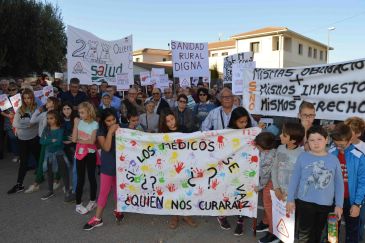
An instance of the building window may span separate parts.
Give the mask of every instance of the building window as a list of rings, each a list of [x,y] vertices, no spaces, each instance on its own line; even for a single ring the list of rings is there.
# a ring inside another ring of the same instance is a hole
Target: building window
[[[259,51],[259,42],[251,42],[250,44],[250,48],[251,52],[258,53]]]
[[[221,56],[228,56],[228,52],[222,52]]]
[[[162,61],[164,62],[168,59],[165,58],[163,58]]]
[[[320,60],[323,60],[323,51],[321,49],[320,54],[320,58],[319,56]]]
[[[279,36],[274,36],[272,39],[272,50],[274,51],[278,51],[279,49]]]
[[[308,50],[308,57],[312,57],[312,47],[309,47]]]
[[[313,52],[313,58],[316,59],[317,57],[317,49],[314,49]]]
[[[288,37],[284,37],[284,50],[287,51],[291,52],[292,50],[292,38]]]
[[[299,55],[303,55],[303,46],[304,45],[300,44],[298,46],[298,53]]]
[[[212,53],[211,57],[212,56],[213,57],[217,57],[218,55],[218,53]]]
[[[136,62],[140,62],[140,58],[136,58]]]

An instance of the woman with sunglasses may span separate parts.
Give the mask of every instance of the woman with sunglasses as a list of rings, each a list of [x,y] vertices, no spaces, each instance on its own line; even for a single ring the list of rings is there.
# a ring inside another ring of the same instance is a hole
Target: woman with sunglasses
[[[195,121],[192,110],[187,107],[188,101],[188,97],[184,94],[180,94],[177,98],[177,107],[173,108],[172,110],[178,120],[179,124],[184,126],[185,127],[187,131],[185,132],[192,132],[196,131]]]
[[[195,106],[193,110],[193,114],[196,119],[197,128],[200,129],[202,123],[205,119],[210,111],[217,107],[216,106],[216,105],[210,102],[210,95],[208,89],[202,87],[197,90],[198,100],[199,101]]]

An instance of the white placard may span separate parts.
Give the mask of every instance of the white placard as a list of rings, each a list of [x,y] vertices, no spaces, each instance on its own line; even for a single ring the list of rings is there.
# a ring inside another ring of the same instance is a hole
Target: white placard
[[[55,72],[55,79],[63,79],[63,73],[57,72]]]
[[[144,86],[151,85],[151,79],[150,72],[148,71],[144,72],[140,72],[140,78],[141,86]]]
[[[174,77],[181,77],[185,76],[194,77],[208,77],[210,72],[209,69],[208,43],[195,43],[175,41],[171,41],[172,59],[173,69],[173,73]]]
[[[242,95],[244,86],[243,87],[244,73],[244,69],[247,68],[252,70],[255,68],[256,64],[256,62],[249,62],[247,63],[236,63],[232,65],[232,93],[235,95]]]
[[[130,87],[130,83],[128,79],[129,77],[128,78],[128,73],[124,73],[120,74],[117,74],[117,84],[116,82],[117,90],[120,91],[125,91],[129,90]]]
[[[99,83],[104,80],[108,82],[109,85],[116,85],[116,74],[128,73],[128,78],[130,86],[134,84],[133,73],[132,37],[131,35],[121,39],[113,41],[107,41],[102,39],[87,31],[70,26],[67,26],[67,57],[68,79],[75,77],[80,80],[81,84],[86,84]]]
[[[12,107],[12,105],[8,98],[7,94],[3,94],[1,95],[0,96],[0,110],[3,111],[4,111]]]
[[[44,98],[44,95],[43,90],[36,90],[38,91],[34,91],[34,96],[39,99],[42,103],[44,105],[46,103],[46,99],[48,98]]]
[[[292,243],[294,242],[295,234],[295,213],[291,214],[290,216],[286,215],[286,202],[281,201],[275,196],[275,192],[271,190],[270,192],[272,201],[272,208],[273,230],[273,234],[277,236],[279,239],[285,243]]]
[[[164,75],[159,75],[157,80],[156,78],[155,88],[160,88],[162,90],[165,88],[169,87],[169,82],[168,75],[166,74],[162,74]]]
[[[15,95],[10,97],[9,98],[15,112],[17,112],[17,111],[22,104],[21,96],[22,95],[18,93],[18,94]]]
[[[253,52],[241,52],[243,53],[239,53],[232,55],[228,56],[224,58],[223,75],[223,83],[231,83],[232,81],[232,71],[233,73],[232,66],[234,64],[241,64],[251,62],[253,61]]]

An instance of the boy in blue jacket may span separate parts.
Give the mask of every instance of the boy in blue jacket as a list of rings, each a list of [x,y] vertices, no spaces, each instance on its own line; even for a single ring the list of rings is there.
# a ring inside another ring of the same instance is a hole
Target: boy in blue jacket
[[[365,194],[365,155],[351,143],[352,133],[351,128],[343,123],[336,124],[336,126],[331,135],[335,147],[331,148],[329,152],[338,157],[341,166],[344,182],[344,200],[343,211],[346,227],[346,243],[355,243],[359,242],[359,216]]]

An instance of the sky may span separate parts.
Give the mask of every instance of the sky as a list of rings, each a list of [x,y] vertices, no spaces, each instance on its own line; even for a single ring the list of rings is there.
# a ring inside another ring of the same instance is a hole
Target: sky
[[[105,0],[101,1],[93,0],[84,1],[78,0],[44,0],[58,5],[65,24],[86,30],[105,40],[115,40],[133,33],[133,49],[150,48],[168,49],[168,44],[171,40],[195,42],[209,42],[218,41],[221,35],[221,40],[228,39],[232,35],[270,26],[288,27],[289,29],[323,43],[328,44],[328,27],[335,27],[336,29],[330,32],[330,46],[334,48],[330,55],[330,62],[337,62],[351,60],[365,57],[365,0],[350,0],[344,1],[334,0],[330,1],[326,0],[287,1],[265,0],[246,1],[242,0],[189,0],[177,1],[147,0]]]

